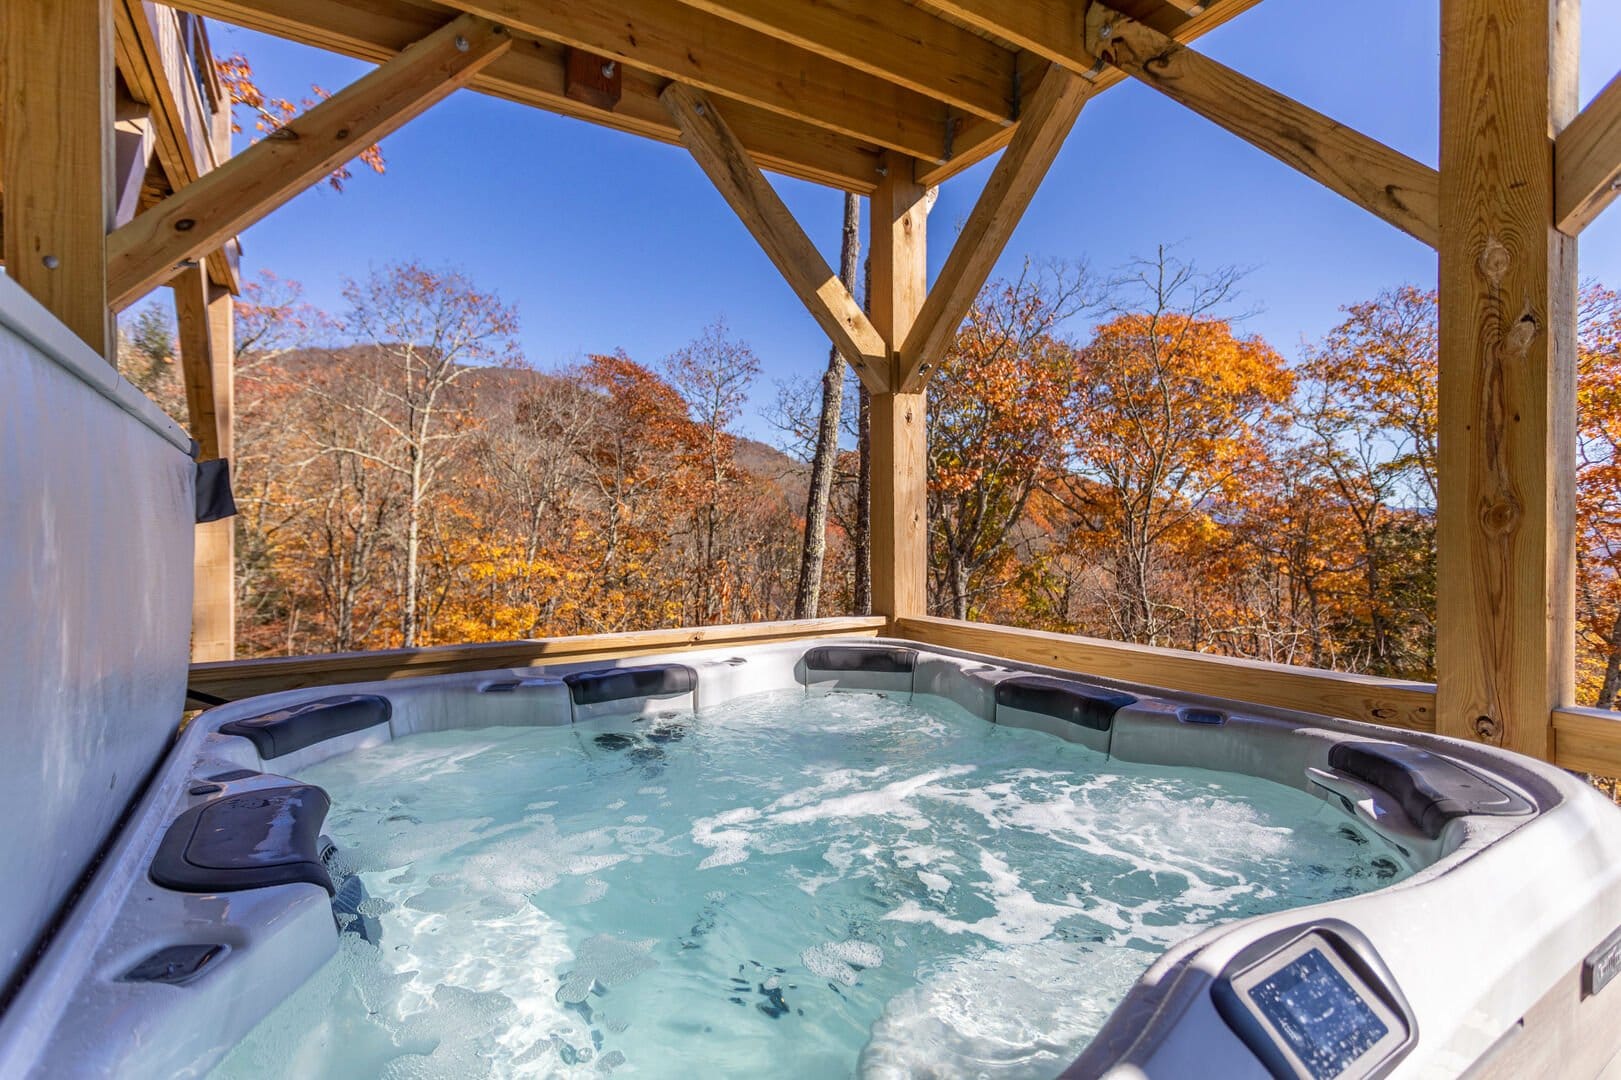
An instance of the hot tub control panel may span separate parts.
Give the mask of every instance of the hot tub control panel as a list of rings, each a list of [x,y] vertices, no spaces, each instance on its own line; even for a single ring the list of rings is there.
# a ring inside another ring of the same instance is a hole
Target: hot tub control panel
[[[1357,1080],[1385,1075],[1416,1041],[1416,1022],[1386,969],[1363,937],[1347,926],[1324,925],[1293,930],[1267,938],[1238,955],[1212,987],[1214,1001],[1224,1020],[1275,1076],[1283,1080]]]

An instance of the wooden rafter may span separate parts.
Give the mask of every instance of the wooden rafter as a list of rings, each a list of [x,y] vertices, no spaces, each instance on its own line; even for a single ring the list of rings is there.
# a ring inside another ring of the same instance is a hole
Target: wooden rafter
[[[702,92],[673,82],[664,92],[663,99],[680,130],[689,151],[789,283],[814,318],[869,387],[877,392],[888,388],[888,345],[793,217],[720,114]]]
[[[1558,136],[1555,143],[1556,217],[1560,230],[1574,237],[1621,193],[1621,75],[1617,75],[1599,94]]]
[[[1014,54],[994,43],[902,0],[730,0],[681,0],[687,4],[936,99],[993,122],[1009,123],[1013,116]]]
[[[114,306],[123,307],[172,276],[183,261],[202,256],[311,185],[339,165],[448,95],[510,46],[511,38],[499,27],[477,16],[463,15],[449,23],[324,102],[114,232],[108,242],[109,293]]]
[[[178,0],[179,5],[190,11],[304,44],[375,62],[384,61],[456,15],[452,9],[397,0]],[[473,90],[676,145],[681,136],[658,97],[667,79],[625,64],[621,98],[612,112],[593,107],[565,95],[565,45],[513,32],[514,47],[481,71],[469,85]],[[793,177],[869,194],[877,180],[877,148],[736,100],[724,99],[728,121],[761,166]]]
[[[1439,179],[1436,171],[1184,46],[1169,37],[1095,2],[1088,13],[1089,45],[1103,59],[1433,248],[1439,241]]]
[[[695,87],[736,98],[794,119],[935,162],[944,156],[947,110],[943,103],[736,23],[699,12],[673,0],[615,0],[611,3],[579,3],[574,0],[454,0],[456,7],[486,16],[523,32],[587,50]]]
[[[1003,3],[998,0],[961,0],[930,4],[988,32],[1005,38],[1016,30],[1034,46],[1021,54],[1019,72],[1022,97],[1027,100],[1035,94],[1051,59],[1075,70],[1091,59],[1084,42],[1084,24],[1077,29],[1064,13],[1052,10],[1047,0],[1033,10],[1020,3]],[[1114,8],[1185,45],[1255,6],[1261,0],[1219,0],[1193,16],[1156,0],[1116,0]],[[939,184],[1006,147],[1012,139],[1012,129],[972,118],[954,129],[951,159],[942,165],[921,165],[918,180],[927,185]],[[1099,93],[1128,78],[1123,71],[1105,66],[1094,77]],[[1047,11],[1046,29],[1029,12]],[[1061,0],[1063,7],[1078,10],[1085,6],[1073,0]]]
[[[1063,66],[1079,74],[1091,73],[1097,66],[1097,59],[1086,51],[1084,30],[1086,4],[1067,0],[929,0],[930,5],[973,27],[1007,41],[1021,49]]]
[[[920,390],[927,367],[938,360],[987,278],[1087,100],[1095,91],[1093,83],[1056,65],[1046,75],[1022,116],[1017,133],[991,174],[899,351],[897,389]]]

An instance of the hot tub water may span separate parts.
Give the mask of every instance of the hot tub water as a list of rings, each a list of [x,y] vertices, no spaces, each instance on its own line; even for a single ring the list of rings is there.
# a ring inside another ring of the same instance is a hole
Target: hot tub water
[[[335,960],[256,1028],[215,1072],[222,1077],[438,1077],[546,1075],[751,1076],[931,1075],[1052,1076],[1074,1058],[1145,967],[1169,945],[1213,923],[1366,892],[1406,873],[1384,847],[1310,795],[1244,776],[1123,763],[1042,733],[988,724],[945,701],[796,691],[758,695],[694,716],[599,720],[570,727],[501,728],[421,734],[330,760],[300,773],[333,797],[326,830],[369,894],[359,914],[374,942],[347,932]]]

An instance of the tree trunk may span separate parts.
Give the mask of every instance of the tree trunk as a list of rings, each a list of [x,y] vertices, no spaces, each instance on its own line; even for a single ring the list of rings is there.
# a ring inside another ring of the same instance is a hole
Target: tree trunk
[[[948,551],[948,571],[953,617],[960,621],[968,619],[969,611],[968,584],[969,576],[968,569],[963,560],[953,551]]]
[[[871,553],[870,547],[871,515],[870,393],[865,383],[860,383],[858,393],[858,428],[857,441],[858,461],[855,532],[853,539],[854,573],[852,615],[870,615],[872,610]],[[870,315],[871,279],[870,254],[864,265],[864,306]]]
[[[863,383],[859,390],[858,435],[858,467],[856,501],[856,517],[853,542],[854,580],[853,591],[853,614],[870,615],[872,611],[871,553],[870,545],[871,519],[870,393]]]
[[[830,349],[828,364],[822,380],[821,410],[808,494],[800,569],[795,600],[795,618],[808,619],[817,617],[825,557],[828,510],[838,450],[846,364],[835,345]],[[847,289],[854,293],[859,259],[859,201],[857,196],[847,193],[844,198],[840,278]]]
[[[1615,708],[1618,695],[1621,691],[1621,612],[1618,612],[1609,634],[1605,675],[1596,705],[1600,708],[1609,709]]]
[[[418,575],[423,478],[419,455],[413,450],[407,516],[406,560],[402,622],[402,648],[415,647],[418,629]]]

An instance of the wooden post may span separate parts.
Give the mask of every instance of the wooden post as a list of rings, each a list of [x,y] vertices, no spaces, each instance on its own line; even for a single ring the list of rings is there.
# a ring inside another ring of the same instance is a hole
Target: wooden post
[[[6,0],[0,7],[0,142],[0,188],[5,194],[4,257],[6,272],[90,346],[115,363],[115,332],[106,294],[106,236],[113,222],[114,59],[110,0]]]
[[[204,267],[194,266],[183,270],[174,283],[183,376],[186,388],[191,430],[198,442],[201,460],[231,456],[233,445],[234,378],[233,301],[228,290],[211,282]],[[196,525],[195,537],[192,648],[192,662],[235,659],[234,614],[234,518]]]
[[[1443,734],[1485,741],[1545,759],[1553,755],[1550,709],[1570,700],[1573,687],[1574,582],[1575,243],[1555,229],[1553,139],[1577,111],[1577,0],[1443,0],[1442,7],[1438,570],[1438,728]]]
[[[926,190],[914,180],[913,160],[891,152],[885,158],[885,172],[870,202],[870,307],[872,324],[891,346],[889,391],[871,394],[871,558],[874,613],[894,619],[927,614],[927,568],[928,546],[926,502],[927,460],[924,392],[899,393],[899,363],[894,349],[905,339],[923,305],[926,289]]]

